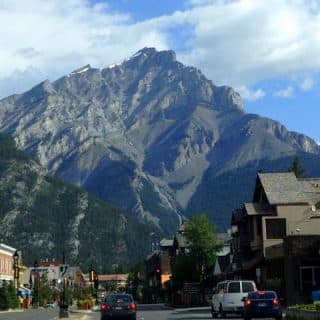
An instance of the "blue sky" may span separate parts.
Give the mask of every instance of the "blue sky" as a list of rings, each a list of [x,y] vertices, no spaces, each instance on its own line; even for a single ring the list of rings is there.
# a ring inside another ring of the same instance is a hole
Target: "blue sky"
[[[127,58],[143,47],[154,47],[160,50],[175,50],[178,61],[197,67],[216,85],[228,85],[233,87],[242,95],[245,111],[269,117],[282,123],[290,130],[305,134],[320,142],[320,130],[317,124],[319,116],[320,22],[320,1],[314,0],[118,0],[46,0],[1,0],[0,5],[0,17],[3,33],[0,39],[0,97],[22,92],[46,79],[53,80],[89,63],[94,67],[102,68]]]

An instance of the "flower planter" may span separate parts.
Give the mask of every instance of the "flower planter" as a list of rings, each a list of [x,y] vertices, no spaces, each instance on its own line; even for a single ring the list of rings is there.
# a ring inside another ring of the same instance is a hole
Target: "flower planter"
[[[92,307],[87,303],[82,303],[84,304],[79,304],[77,305],[78,309],[83,310],[88,310]]]
[[[288,308],[286,312],[286,317],[289,319],[296,319],[301,320],[299,319],[310,320],[320,320],[320,311],[316,311],[308,310],[293,308]]]

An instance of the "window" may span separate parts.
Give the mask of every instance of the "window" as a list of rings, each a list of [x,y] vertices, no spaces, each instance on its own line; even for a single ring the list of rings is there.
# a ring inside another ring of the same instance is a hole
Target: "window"
[[[266,235],[267,239],[281,239],[285,237],[286,235],[286,219],[281,219],[283,218],[279,219],[267,219],[265,220],[266,224]]]
[[[249,292],[254,291],[254,287],[252,283],[250,282],[242,282],[242,289],[244,293],[245,293]]]
[[[216,293],[220,293],[223,292],[225,284],[226,283],[222,283],[218,284],[218,285],[216,289]]]
[[[230,282],[228,288],[228,293],[240,293],[240,282]]]

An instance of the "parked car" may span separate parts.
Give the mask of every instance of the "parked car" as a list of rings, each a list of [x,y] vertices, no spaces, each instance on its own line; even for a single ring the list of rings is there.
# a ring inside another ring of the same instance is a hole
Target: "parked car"
[[[105,296],[104,300],[101,306],[101,320],[106,320],[110,319],[123,318],[132,320],[136,320],[136,313],[137,307],[132,295],[123,293],[112,293],[114,294],[109,294]]]
[[[282,309],[278,298],[276,292],[272,291],[257,291],[248,293],[248,296],[244,300],[244,311],[243,316],[245,320],[248,320],[252,318],[269,318],[271,317],[277,320],[282,320]]]
[[[243,302],[243,298],[247,296],[248,292],[255,291],[257,290],[255,282],[251,280],[227,280],[218,283],[216,287],[215,291],[212,297],[211,308],[212,317],[215,318],[218,316],[219,318],[224,317],[228,314],[232,313],[237,314],[242,313],[244,308]]]
[[[53,308],[57,306],[56,302],[52,301],[48,301],[45,306],[47,308]]]

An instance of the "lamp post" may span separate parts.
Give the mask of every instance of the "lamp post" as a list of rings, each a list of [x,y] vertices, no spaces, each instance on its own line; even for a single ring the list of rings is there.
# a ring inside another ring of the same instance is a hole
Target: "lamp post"
[[[99,278],[97,272],[94,272],[94,285],[95,289],[96,301],[95,300],[96,304],[97,306],[98,304],[98,292],[99,282]]]
[[[60,302],[59,307],[59,318],[69,318],[69,311],[68,313],[69,301],[67,300],[66,293],[66,285],[67,279],[65,274],[62,279],[63,283],[61,284],[63,285],[62,289],[62,293]],[[63,255],[62,261],[63,259],[63,263],[65,266],[65,255],[63,250]]]
[[[14,285],[17,291],[17,295],[18,297],[19,289],[19,257],[18,251],[15,251],[14,255],[13,256],[14,277]]]
[[[93,285],[95,272],[92,266],[92,264],[90,265],[89,276],[89,281],[91,284],[91,293],[93,296]]]
[[[33,297],[33,301],[32,306],[33,304],[33,308],[38,308],[39,302],[39,280],[38,267],[38,263],[36,260],[34,263],[34,278]]]
[[[68,303],[66,300],[66,283],[67,279],[64,277],[62,280],[63,287],[62,288],[62,293],[61,300],[59,306],[59,318],[69,318],[68,307]]]

